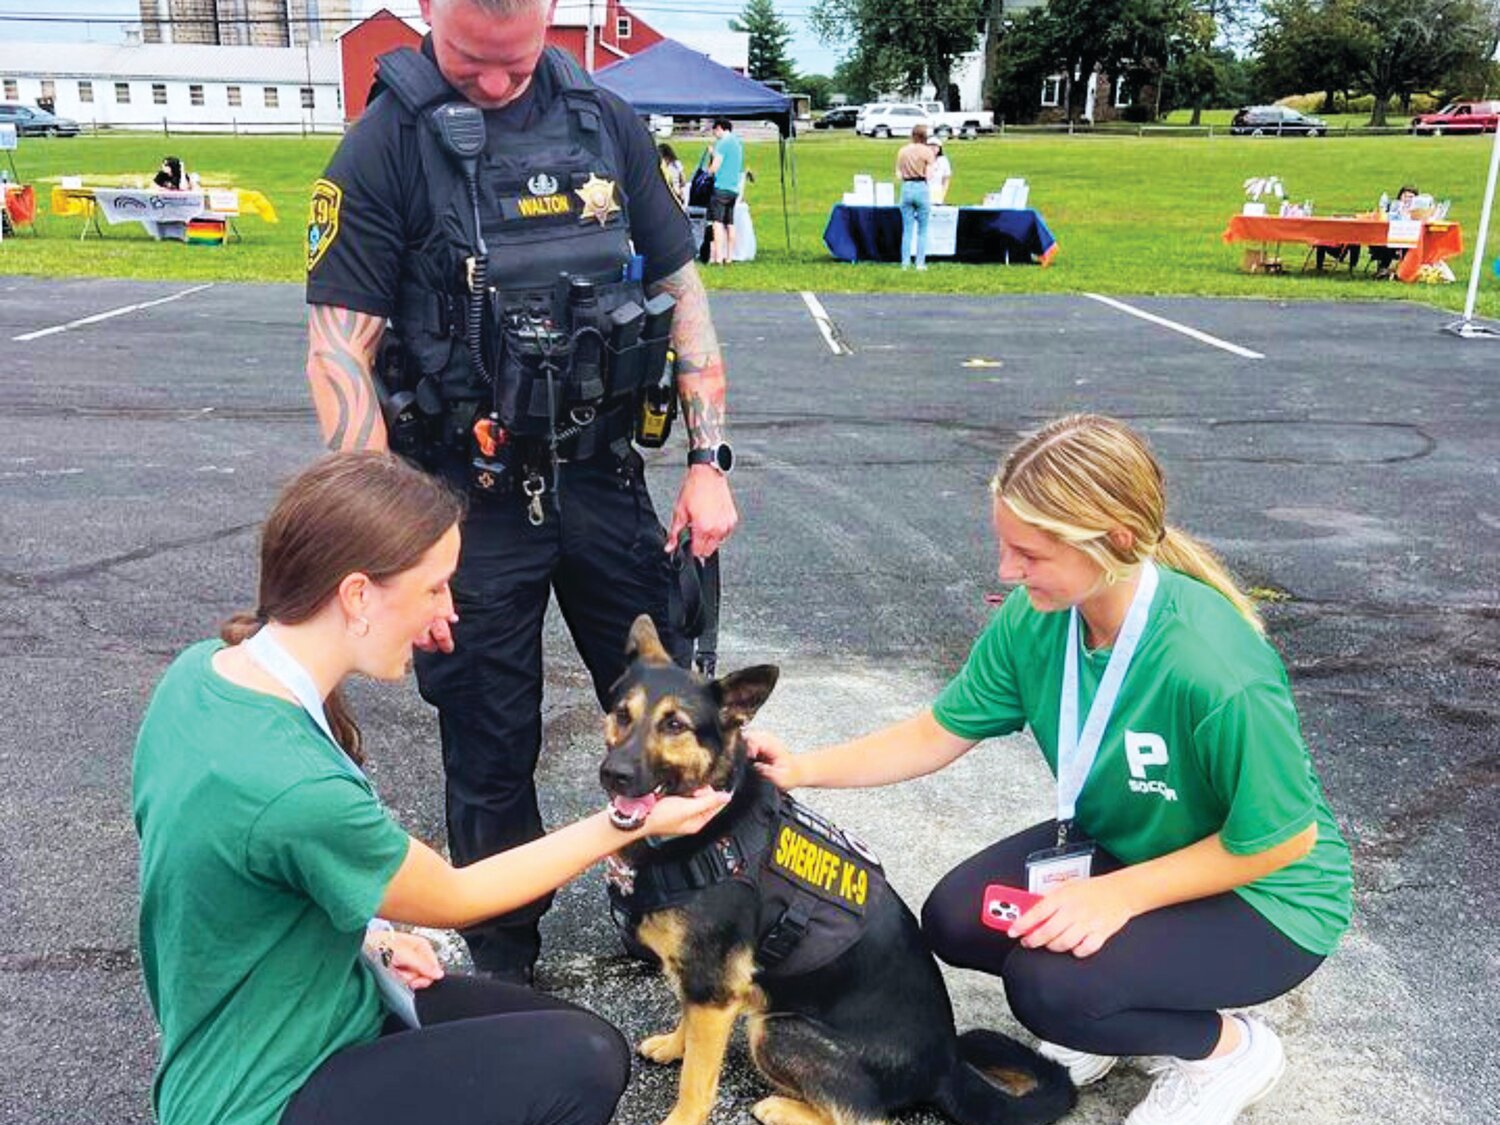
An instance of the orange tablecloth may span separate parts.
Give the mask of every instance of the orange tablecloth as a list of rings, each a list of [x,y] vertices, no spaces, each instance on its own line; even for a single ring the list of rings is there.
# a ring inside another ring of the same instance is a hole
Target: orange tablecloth
[[[1248,241],[1269,243],[1298,242],[1307,244],[1381,246],[1388,245],[1388,224],[1385,220],[1335,217],[1317,217],[1285,218],[1273,216],[1249,216],[1240,214],[1232,217],[1221,239],[1226,243]],[[1402,259],[1397,269],[1397,277],[1406,282],[1414,281],[1422,266],[1443,261],[1462,252],[1461,228],[1456,222],[1423,222],[1417,242]]]

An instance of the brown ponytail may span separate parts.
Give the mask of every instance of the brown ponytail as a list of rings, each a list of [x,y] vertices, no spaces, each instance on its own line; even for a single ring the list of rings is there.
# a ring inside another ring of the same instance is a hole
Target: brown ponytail
[[[336,594],[340,584],[349,574],[362,573],[379,584],[415,566],[435,543],[463,517],[464,500],[444,484],[386,453],[363,451],[329,454],[296,476],[283,488],[261,531],[258,609],[234,613],[221,624],[220,637],[229,645],[241,643],[270,620],[291,626],[313,618]],[[363,765],[360,730],[339,688],[325,699],[325,713],[335,738],[352,760]]]

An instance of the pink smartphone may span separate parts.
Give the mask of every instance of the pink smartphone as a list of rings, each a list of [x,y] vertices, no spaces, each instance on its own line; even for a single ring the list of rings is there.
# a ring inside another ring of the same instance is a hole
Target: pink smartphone
[[[987,927],[1001,931],[1008,931],[1009,927],[1034,905],[1041,900],[1041,896],[1002,884],[990,884],[985,890],[980,919]]]

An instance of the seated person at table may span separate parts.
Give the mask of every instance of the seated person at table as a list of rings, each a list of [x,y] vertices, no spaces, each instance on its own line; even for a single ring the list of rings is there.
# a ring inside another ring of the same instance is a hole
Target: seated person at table
[[[153,177],[153,183],[157,188],[175,191],[184,190],[190,185],[181,161],[178,157],[169,155],[164,158],[160,167]]]
[[[1372,246],[1369,251],[1372,262],[1378,266],[1376,277],[1382,279],[1391,277],[1406,252],[1405,248],[1389,246]],[[1386,208],[1386,217],[1393,219],[1404,220],[1410,218],[1413,204],[1419,193],[1415,185],[1403,185],[1394,200],[1390,201]]]

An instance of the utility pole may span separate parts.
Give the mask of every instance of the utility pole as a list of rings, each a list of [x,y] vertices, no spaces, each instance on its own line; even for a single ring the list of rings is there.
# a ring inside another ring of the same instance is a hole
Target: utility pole
[[[584,63],[586,72],[593,74],[595,67],[595,0],[588,0],[587,7],[587,22]]]

